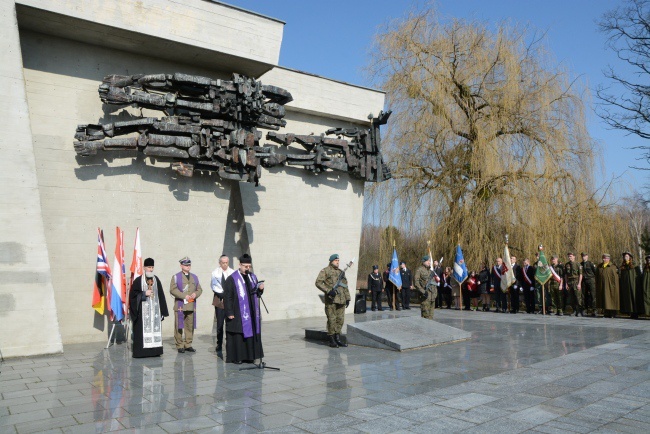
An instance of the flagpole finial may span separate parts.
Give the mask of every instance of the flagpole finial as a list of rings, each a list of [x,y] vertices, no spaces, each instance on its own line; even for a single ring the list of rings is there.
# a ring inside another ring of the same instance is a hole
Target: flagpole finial
[[[394,239],[393,241],[393,247],[395,248],[396,247],[396,243]]]
[[[427,246],[430,247],[431,241],[429,240],[427,240]]]
[[[509,238],[509,236],[506,232],[505,236],[505,240],[506,244],[508,244]]]
[[[538,246],[538,250],[543,250],[543,245],[541,244]]]

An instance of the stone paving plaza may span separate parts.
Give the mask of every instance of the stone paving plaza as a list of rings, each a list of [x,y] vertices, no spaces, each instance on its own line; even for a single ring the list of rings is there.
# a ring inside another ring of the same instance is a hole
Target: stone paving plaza
[[[304,340],[305,327],[324,327],[325,317],[267,322],[262,330],[267,363],[282,371],[239,371],[240,366],[225,363],[215,355],[213,338],[207,335],[195,341],[196,354],[178,354],[168,339],[162,359],[132,359],[125,343],[104,350],[101,343],[67,345],[63,355],[5,360],[0,366],[0,433],[61,432],[145,432],[149,433],[212,432],[239,433],[256,432],[337,433],[526,432],[648,432],[650,417],[650,321],[640,320],[536,316],[436,310],[436,321],[472,332],[472,340],[399,353],[362,347],[334,348]],[[368,321],[420,313],[415,310],[348,315],[345,321]]]

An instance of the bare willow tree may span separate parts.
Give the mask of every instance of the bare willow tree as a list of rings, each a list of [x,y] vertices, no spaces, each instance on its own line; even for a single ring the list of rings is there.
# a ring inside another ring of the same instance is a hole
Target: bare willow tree
[[[474,268],[488,257],[492,259],[502,251],[504,235],[509,232],[512,248],[519,257],[533,255],[540,241],[561,253],[566,249],[578,249],[590,242],[590,235],[580,228],[596,222],[599,203],[590,189],[593,180],[594,146],[586,130],[582,97],[576,83],[570,81],[568,73],[554,64],[543,48],[542,39],[523,30],[502,25],[493,30],[484,22],[455,20],[441,24],[432,8],[411,13],[407,18],[393,23],[378,36],[371,71],[387,94],[388,104],[394,112],[385,142],[387,155],[394,163],[394,182],[377,186],[371,197],[389,203],[399,197],[405,226],[423,228],[422,238],[433,240],[434,254],[450,255],[455,244],[461,241],[468,263]]]

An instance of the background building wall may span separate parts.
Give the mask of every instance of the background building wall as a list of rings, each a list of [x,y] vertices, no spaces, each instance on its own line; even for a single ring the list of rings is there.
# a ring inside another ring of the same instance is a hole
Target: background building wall
[[[138,116],[160,116],[159,112],[102,105],[96,89],[105,75],[180,72],[230,79],[232,72],[268,71],[261,81],[288,89],[297,100],[288,105],[286,133],[319,134],[332,127],[368,126],[367,114],[377,114],[383,105],[383,93],[341,83],[263,63],[274,59],[240,59],[229,53],[225,63],[214,62],[210,56],[222,46],[198,47],[203,54],[188,64],[187,53],[176,46],[160,55],[146,46],[160,48],[142,34],[131,49],[97,40],[84,41],[83,34],[92,26],[112,25],[110,32],[145,31],[129,21],[108,21],[90,16],[86,6],[95,1],[21,0],[17,21],[12,7],[3,6],[13,17],[11,22],[3,13],[3,57],[11,62],[3,64],[6,93],[0,107],[13,116],[4,116],[11,139],[0,138],[3,165],[3,230],[0,236],[0,298],[0,319],[17,325],[0,330],[3,356],[24,355],[62,351],[62,343],[105,341],[110,330],[106,317],[96,314],[90,305],[96,264],[96,227],[104,229],[109,265],[113,266],[116,225],[125,231],[126,268],[130,264],[136,228],[140,227],[143,256],[156,258],[156,273],[164,284],[170,307],[169,280],[179,270],[178,259],[186,255],[193,259],[193,272],[198,275],[206,294],[198,302],[198,338],[211,340],[214,313],[209,279],[222,251],[233,259],[248,250],[253,257],[255,271],[267,282],[266,300],[270,311],[265,320],[322,315],[323,306],[313,282],[331,253],[339,253],[345,262],[359,254],[364,182],[334,171],[315,175],[298,168],[275,168],[263,171],[260,186],[221,180],[216,176],[195,174],[191,179],[177,176],[168,163],[125,151],[84,158],[76,157],[72,141],[77,124],[112,122]],[[66,29],[46,27],[37,32],[34,23],[45,16],[36,6],[53,9]],[[274,35],[267,49],[282,35],[277,21],[267,20]],[[173,319],[163,322],[164,336],[172,336]],[[187,7],[211,5],[217,9],[224,6],[192,0]],[[241,19],[266,20],[237,11]],[[169,34],[170,40],[186,40],[185,35]],[[19,207],[19,217],[4,210]],[[120,6],[123,13],[139,1]],[[30,271],[17,279],[15,271]],[[167,0],[158,0],[154,4],[175,3]],[[14,247],[25,254],[14,256]],[[347,275],[356,276],[356,266]],[[114,1],[106,1],[113,12]]]

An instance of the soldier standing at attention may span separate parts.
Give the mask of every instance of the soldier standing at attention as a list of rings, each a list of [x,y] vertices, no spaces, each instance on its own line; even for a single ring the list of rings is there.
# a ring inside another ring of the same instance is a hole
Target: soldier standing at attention
[[[583,276],[582,286],[583,298],[583,305],[587,310],[587,314],[593,317],[596,317],[596,298],[595,287],[596,267],[594,263],[590,261],[587,253],[581,252],[582,262],[579,264],[582,266]]]
[[[581,287],[583,277],[582,272],[582,266],[575,262],[575,255],[571,252],[567,254],[568,258],[568,262],[564,264],[564,268],[565,290],[567,291],[569,299],[576,317],[579,315],[584,316],[584,305],[583,294]]]
[[[414,281],[414,285],[419,294],[421,310],[421,317],[429,319],[433,319],[434,314],[435,302],[437,295],[437,289],[435,277],[435,271],[431,269],[431,258],[427,255],[422,258],[422,263],[415,272]]]
[[[563,268],[561,263],[560,265],[558,256],[553,255],[551,259],[550,270],[551,268],[552,277],[549,281],[550,291],[552,299],[552,303],[551,308],[556,311],[556,316],[563,316],[564,302],[561,290],[563,283]]]
[[[332,254],[329,258],[329,265],[321,270],[315,282],[316,287],[325,293],[325,311],[327,318],[327,333],[330,347],[334,348],[343,347],[348,346],[340,341],[340,334],[344,321],[345,309],[349,304],[351,299],[347,284],[347,280],[343,271],[339,269],[339,254]],[[338,288],[333,287],[339,282]]]

